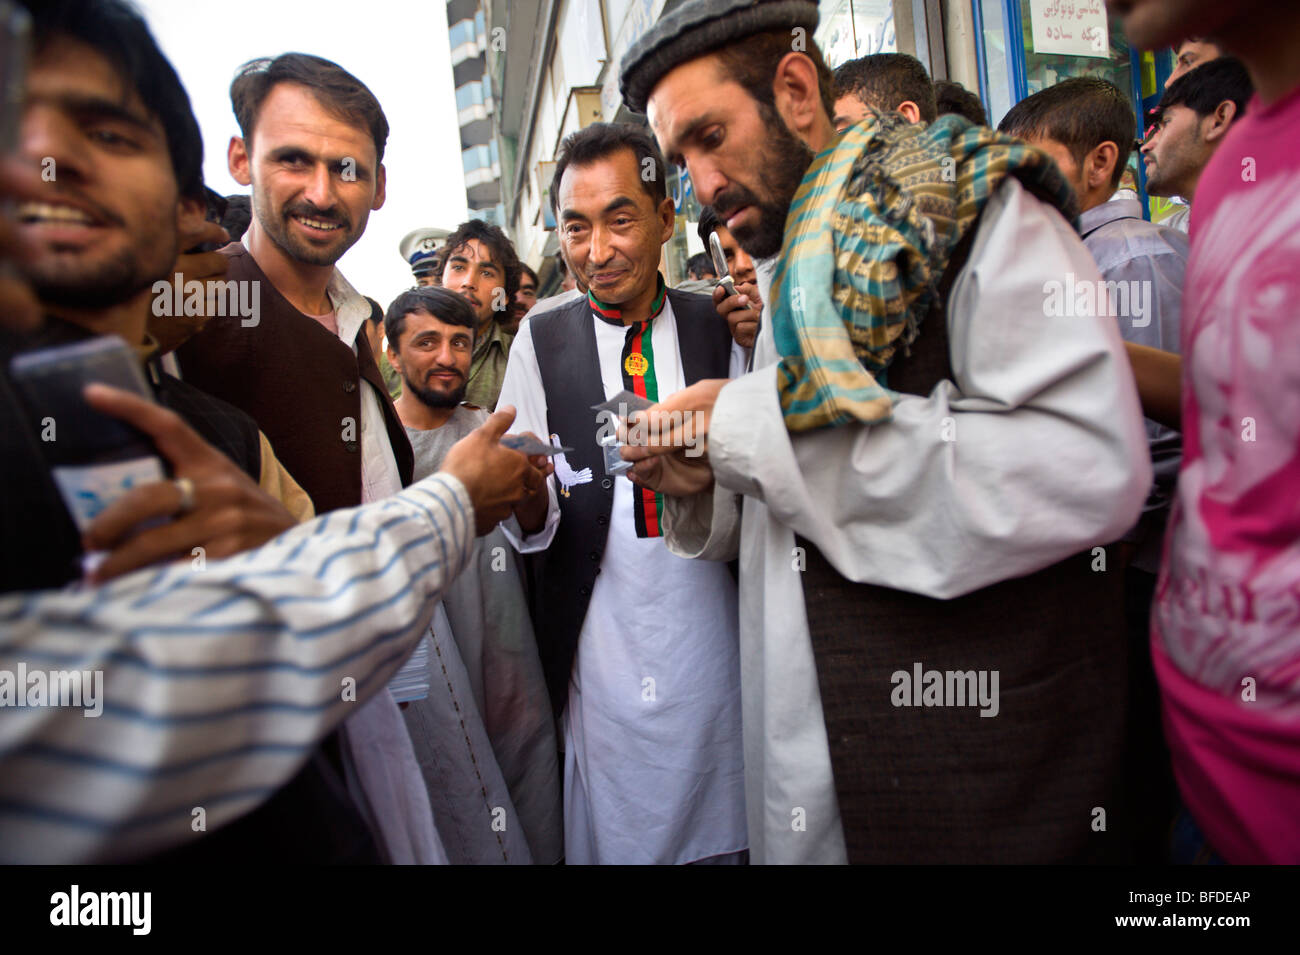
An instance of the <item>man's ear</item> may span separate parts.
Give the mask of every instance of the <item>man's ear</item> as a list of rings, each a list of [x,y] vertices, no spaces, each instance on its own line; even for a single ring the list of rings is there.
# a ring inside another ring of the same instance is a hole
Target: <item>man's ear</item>
[[[824,147],[823,132],[833,132],[822,102],[816,67],[804,52],[792,52],[785,55],[778,63],[773,80],[773,92],[777,111],[789,129],[816,152]]]
[[[371,211],[377,211],[383,206],[386,199],[386,170],[382,162],[378,167],[376,181],[376,188],[375,197],[371,207]]]
[[[910,124],[915,124],[921,121],[921,115],[919,107],[914,101],[904,101],[897,106],[897,111],[907,119]]]
[[[232,137],[228,146],[228,168],[232,178],[242,186],[249,186],[251,182],[250,157],[244,138],[238,137]]]
[[[388,340],[388,345],[386,349],[387,358],[391,367],[400,375],[401,371],[400,359],[398,351],[396,350],[390,337]]]
[[[666,243],[672,238],[676,224],[675,219],[676,213],[674,201],[670,196],[661,201],[657,212],[662,224],[661,237],[661,243]]]
[[[1218,143],[1226,134],[1236,116],[1236,104],[1230,100],[1223,100],[1212,113],[1202,120],[1202,137],[1208,143]]]
[[[1108,186],[1112,179],[1118,157],[1118,146],[1114,142],[1104,141],[1097,146],[1086,156],[1084,175],[1087,188],[1094,189],[1104,186]]]

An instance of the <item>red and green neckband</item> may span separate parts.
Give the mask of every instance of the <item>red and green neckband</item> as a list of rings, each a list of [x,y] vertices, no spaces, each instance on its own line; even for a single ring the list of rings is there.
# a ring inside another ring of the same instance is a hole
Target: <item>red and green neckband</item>
[[[624,387],[638,396],[656,404],[659,400],[658,382],[655,370],[653,342],[653,320],[662,312],[666,299],[666,284],[660,274],[657,294],[652,303],[650,316],[646,319],[628,326],[620,360],[620,366]],[[634,517],[637,537],[662,537],[663,496],[648,489],[633,485]],[[588,300],[597,317],[607,321],[621,322],[621,310],[601,303],[588,291]]]

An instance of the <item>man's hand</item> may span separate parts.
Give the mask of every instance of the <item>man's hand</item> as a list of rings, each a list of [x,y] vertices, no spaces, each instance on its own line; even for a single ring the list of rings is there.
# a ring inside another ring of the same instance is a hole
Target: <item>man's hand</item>
[[[548,483],[545,479],[554,472],[553,458],[546,455],[528,456],[529,463],[539,474],[541,479],[525,498],[514,506],[514,513],[523,532],[529,535],[536,533],[544,526],[549,503]],[[533,432],[524,432],[523,435],[545,444]],[[533,479],[530,475],[527,482],[531,485]]]
[[[713,472],[706,456],[708,432],[713,408],[721,389],[729,383],[729,379],[704,379],[674,394],[659,404],[630,416],[619,428],[622,459],[636,462],[628,477],[635,483],[672,496],[689,496],[708,489],[713,484]]]
[[[161,316],[150,314],[148,331],[158,342],[160,355],[174,350],[202,329],[210,317],[206,313],[208,299],[206,285],[208,280],[224,280],[228,270],[229,259],[219,252],[186,254],[182,250],[166,278],[175,286],[177,282],[176,276],[180,275],[181,295],[184,299],[184,284],[194,280],[205,283],[204,314],[192,316],[182,314]],[[183,234],[180,238],[181,250],[207,243],[227,244],[230,240],[229,235],[220,224],[204,220],[196,231]]]
[[[713,290],[713,300],[718,313],[727,319],[734,340],[743,347],[748,348],[753,346],[759,327],[762,304],[756,284],[748,283],[735,286],[737,295],[727,297],[725,287],[719,286]]]
[[[1181,430],[1181,382],[1182,360],[1181,355],[1129,342],[1123,342],[1133,370],[1143,413],[1146,417],[1174,430]]]
[[[628,473],[628,477],[636,484],[664,494],[681,497],[687,497],[710,489],[715,481],[707,457],[687,458],[683,451],[677,453],[654,456],[638,461]]]
[[[202,547],[206,559],[227,557],[263,544],[296,525],[293,518],[281,503],[267,494],[225,455],[211,446],[172,411],[120,390],[97,384],[86,387],[85,398],[94,409],[127,422],[151,437],[159,452],[170,462],[175,478],[186,478],[193,483],[193,508],[182,514],[182,492],[175,480],[147,484],[134,489],[107,508],[92,522],[82,538],[86,551],[110,551],[108,557],[93,572],[96,583],[167,559],[190,559],[194,547]],[[141,523],[162,518],[173,518],[167,524],[135,532]]]
[[[704,379],[677,392],[658,404],[629,416],[626,422],[619,425],[618,438],[625,445],[621,453],[624,460],[639,461],[651,456],[669,454],[684,449],[688,458],[695,459],[707,453],[707,441],[712,412],[718,395],[730,379]]]
[[[0,328],[12,331],[32,331],[40,324],[40,310],[38,300],[28,283],[17,274],[15,263],[23,261],[27,251],[20,244],[15,223],[7,216],[0,215]],[[20,202],[27,199],[38,200],[42,198],[40,178],[30,164],[14,159],[5,159],[0,164],[0,204],[4,201]]]
[[[497,411],[481,426],[454,444],[445,457],[440,471],[457,478],[466,487],[474,507],[477,535],[486,534],[509,515],[516,505],[545,485],[545,476],[521,453],[502,446],[499,441],[515,418],[515,408],[508,406]]]

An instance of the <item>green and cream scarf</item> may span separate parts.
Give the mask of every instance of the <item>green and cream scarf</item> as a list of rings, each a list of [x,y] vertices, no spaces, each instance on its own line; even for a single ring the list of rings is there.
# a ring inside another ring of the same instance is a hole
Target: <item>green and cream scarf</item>
[[[928,125],[910,125],[897,113],[874,113],[838,136],[813,162],[796,193],[786,222],[784,242],[772,283],[774,339],[779,354],[778,387],[787,429],[796,432],[854,422],[883,422],[891,418],[893,399],[882,383],[899,348],[910,345],[938,294],[938,285],[953,250],[1006,175],[1014,176],[1030,191],[1074,220],[1074,194],[1050,157],[1024,143],[949,114]]]

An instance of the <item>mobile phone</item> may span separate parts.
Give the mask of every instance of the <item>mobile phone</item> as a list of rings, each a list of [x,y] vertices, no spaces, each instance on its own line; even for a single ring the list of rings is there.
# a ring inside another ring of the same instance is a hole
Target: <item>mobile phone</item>
[[[27,66],[30,47],[31,19],[27,11],[8,0],[0,0],[0,155],[9,155],[16,151],[24,100]]]
[[[165,466],[150,438],[127,423],[94,410],[84,399],[84,386],[95,381],[126,390],[153,402],[153,395],[143,375],[138,358],[122,339],[115,336],[103,336],[80,342],[21,353],[10,361],[10,371],[25,415],[68,512],[77,528],[83,532],[99,513],[136,486],[167,478]]]
[[[737,294],[735,287],[728,270],[726,256],[716,232],[710,232],[710,249],[718,284],[725,288],[728,298]]]

